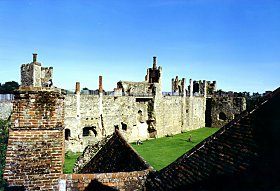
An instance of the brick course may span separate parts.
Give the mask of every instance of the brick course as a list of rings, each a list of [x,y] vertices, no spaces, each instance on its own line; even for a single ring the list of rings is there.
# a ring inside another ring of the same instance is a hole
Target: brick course
[[[60,180],[66,180],[66,189],[69,190],[77,190],[81,191],[86,190],[97,189],[102,187],[102,190],[143,190],[144,188],[144,184],[148,174],[150,171],[150,169],[146,169],[148,170],[140,171],[126,172],[106,173],[84,174],[64,174],[60,176]]]
[[[64,124],[63,95],[53,89],[49,88],[49,90],[39,91],[29,88],[27,89],[22,89],[15,93],[15,99],[13,103],[13,113],[11,118],[12,126],[9,130],[9,136],[6,159],[6,166],[4,172],[4,179],[6,179],[9,186],[23,186],[27,190],[57,190],[58,186],[58,179],[62,173],[64,160]]]

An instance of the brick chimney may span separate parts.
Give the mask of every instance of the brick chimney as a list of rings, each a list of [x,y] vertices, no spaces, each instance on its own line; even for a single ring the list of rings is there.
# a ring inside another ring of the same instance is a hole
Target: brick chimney
[[[37,53],[33,53],[33,63],[36,64],[37,58]]]
[[[102,76],[99,76],[99,93],[103,93],[103,89],[102,80]]]
[[[78,94],[80,93],[80,82],[76,82],[76,86],[75,93]]]
[[[153,59],[153,69],[156,69],[156,56],[154,56]]]

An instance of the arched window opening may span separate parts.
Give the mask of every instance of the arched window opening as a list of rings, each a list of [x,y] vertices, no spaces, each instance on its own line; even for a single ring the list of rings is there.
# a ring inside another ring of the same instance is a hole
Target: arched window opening
[[[83,134],[84,138],[86,136],[93,136],[93,134],[96,138],[97,134],[96,127],[94,126],[90,127],[84,127],[83,130]]]
[[[122,122],[121,124],[122,126],[122,130],[127,131],[127,124],[126,124]]]
[[[219,115],[219,120],[223,120],[223,121],[227,119],[226,114],[224,112],[220,112]]]
[[[65,129],[65,140],[69,140],[71,135],[70,129]]]

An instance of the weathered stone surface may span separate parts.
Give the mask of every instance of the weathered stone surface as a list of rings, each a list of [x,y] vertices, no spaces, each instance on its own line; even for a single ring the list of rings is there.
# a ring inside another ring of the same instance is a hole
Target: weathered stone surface
[[[210,108],[211,112],[211,122],[210,127],[221,127],[225,125],[236,117],[241,113],[246,110],[246,99],[243,97],[214,97],[208,100],[209,101],[211,102]]]
[[[36,54],[34,55],[33,56],[33,62],[26,64],[22,64],[21,67],[21,86],[43,87],[47,87],[51,85],[49,83],[50,79],[52,82],[52,78],[53,68],[51,67],[41,67],[41,63],[37,62],[35,57],[38,55]]]
[[[4,119],[4,120],[8,119],[11,114],[13,105],[11,101],[0,101],[0,119]]]

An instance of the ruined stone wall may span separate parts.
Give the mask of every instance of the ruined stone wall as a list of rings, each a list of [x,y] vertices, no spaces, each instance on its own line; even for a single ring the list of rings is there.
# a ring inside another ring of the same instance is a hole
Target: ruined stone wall
[[[162,97],[162,99],[157,99],[155,108],[156,107],[155,111],[156,119],[156,123],[157,135],[160,137],[167,135],[180,133],[182,129],[183,119],[185,117],[182,110],[184,98],[183,97],[177,96],[164,96],[166,97]]]
[[[205,126],[205,116],[206,102],[204,97],[192,97],[170,96],[165,96],[161,99],[157,100],[156,105],[156,118],[157,134],[159,138],[163,136],[173,134],[177,134],[186,131],[197,129]]]
[[[186,130],[192,130],[197,129],[203,127],[205,127],[205,120],[206,102],[206,98],[204,97],[187,97],[186,106],[187,119],[186,122],[187,122],[185,131]]]
[[[65,99],[65,127],[70,130],[71,137],[66,142],[66,150],[71,150],[74,152],[82,152],[85,147],[90,144],[93,144],[102,139],[105,135],[109,135],[113,133],[115,129],[119,129],[123,136],[130,142],[138,140],[147,140],[150,136],[148,132],[149,110],[154,110],[155,124],[157,130],[156,135],[158,137],[162,137],[166,135],[175,134],[185,131],[200,128],[205,126],[205,97],[194,97],[168,96],[163,97],[159,96],[156,96],[153,108],[149,108],[149,103],[151,103],[154,98],[127,96],[120,96],[116,97],[112,96],[102,96],[102,104],[100,105],[101,98],[99,96],[91,95],[83,95],[76,94],[72,95],[67,95]],[[83,135],[83,128],[91,128],[94,132],[86,136]]]
[[[147,176],[150,171],[149,170],[145,170],[143,171],[124,172],[110,173],[106,173],[84,174],[64,174],[60,176],[60,188],[66,190],[77,190],[81,191],[88,190],[111,190],[109,189],[114,190],[112,189],[119,190],[143,190],[144,188],[145,181],[147,178]]]
[[[82,152],[87,145],[95,143],[100,140],[106,135],[112,134],[117,127],[125,138],[130,141],[137,141],[139,138],[144,139],[148,138],[148,134],[141,134],[145,128],[147,133],[147,126],[146,121],[148,118],[147,101],[136,101],[136,97],[128,96],[122,96],[118,97],[110,96],[102,96],[102,103],[100,107],[100,97],[93,95],[80,95],[75,94],[73,95],[67,95],[65,99],[65,128],[70,130],[71,137],[66,142],[66,150],[71,150],[75,152]],[[83,129],[91,126],[94,131],[93,133],[87,136],[83,136]],[[141,110],[144,122],[145,123],[140,123],[138,119],[140,110]]]
[[[124,81],[120,81],[117,83],[117,87],[122,89],[125,95],[152,95],[153,91],[153,84],[146,82],[132,82]]]
[[[13,112],[11,118],[12,125],[9,131],[9,136],[7,149],[6,162],[4,173],[4,179],[6,179],[9,186],[22,186],[27,190],[58,190],[58,177],[62,174],[64,159],[64,118],[63,101],[64,97],[58,92],[53,89],[45,90],[39,90],[39,88],[26,88],[15,92],[15,99],[13,105]]]
[[[90,95],[70,94],[65,97],[65,129],[70,131],[70,135],[69,139],[65,142],[67,150],[71,150],[75,152],[79,151],[80,152],[89,144],[96,142],[101,135],[101,127],[99,127],[99,96]],[[97,134],[96,136],[92,134],[89,137],[83,136],[83,127],[95,127]]]
[[[6,120],[7,119],[8,119],[11,114],[12,110],[12,105],[13,105],[11,101],[0,101],[0,119]]]
[[[221,127],[225,125],[232,120],[241,113],[241,112],[246,110],[246,99],[243,97],[215,97],[211,99],[210,98],[211,104],[211,126],[214,127]]]

